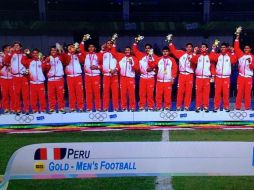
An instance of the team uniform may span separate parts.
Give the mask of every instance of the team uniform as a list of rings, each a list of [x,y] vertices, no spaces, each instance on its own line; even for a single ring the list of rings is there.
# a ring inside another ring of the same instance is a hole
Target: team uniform
[[[81,53],[76,54],[74,53],[68,53],[63,55],[64,57],[63,62],[66,67],[65,68],[65,73],[67,76],[67,83],[69,95],[69,106],[71,111],[76,111],[77,107],[78,109],[78,111],[83,111],[84,103],[83,89],[82,78],[82,74],[81,63],[85,62],[84,61],[84,55]]]
[[[85,55],[84,64],[85,79],[86,99],[86,107],[87,111],[89,111],[93,109],[93,97],[94,99],[95,109],[97,110],[101,110],[101,94],[100,96],[101,88],[101,76],[100,78],[101,72],[101,64],[100,64],[102,61],[102,53],[94,53],[86,52],[85,50],[84,43],[83,41],[80,45],[80,49],[83,54]],[[99,68],[92,71],[91,66],[96,66]]]
[[[60,111],[64,112],[65,107],[64,92],[64,77],[63,79],[64,74],[63,63],[63,59],[61,55],[53,56],[52,55],[48,57],[48,60],[49,70],[47,73],[48,81],[47,85],[48,89],[48,99],[49,107],[50,111],[54,111],[56,108],[56,104],[58,107],[58,111]]]
[[[118,74],[116,73],[112,74],[111,71],[117,69],[117,61],[112,54],[111,50],[107,50],[103,52],[100,53],[103,53],[102,63],[103,81],[103,107],[105,111],[107,111],[109,107],[110,97],[110,92],[112,92],[112,97],[113,109],[115,110],[119,110],[119,87]]]
[[[173,81],[177,75],[177,70],[178,72],[177,65],[174,59],[168,56],[166,57],[162,57],[157,60],[159,61],[156,61],[156,65],[158,69],[157,77],[156,90],[156,104],[157,110],[161,110],[162,108],[162,101],[164,98],[164,109],[169,110],[170,110],[171,106],[172,106],[172,102],[171,98]]]
[[[214,76],[215,72],[214,64],[211,63],[211,56],[206,53],[202,53],[198,55],[194,54],[190,60],[192,63],[196,64],[196,68],[195,72],[196,78],[196,108],[197,110],[201,108],[203,106],[206,111],[208,111],[209,106],[210,86],[210,77],[213,76]]]
[[[251,99],[252,81],[254,65],[254,58],[252,54],[246,54],[240,49],[239,40],[236,39],[234,43],[234,47],[236,55],[238,59],[238,64],[239,74],[237,80],[237,90],[236,105],[236,109],[238,110],[242,109],[241,108],[242,99],[244,98],[245,108],[245,110],[249,110],[251,107]]]
[[[44,71],[46,71],[47,67],[47,65],[40,60],[36,59],[30,59],[25,56],[24,55],[21,61],[24,66],[29,69],[30,89],[30,99],[31,107],[33,112],[38,112],[39,110],[37,106],[38,101],[39,102],[40,112],[46,112],[46,106],[45,87],[45,83],[44,85],[45,80]]]
[[[20,97],[22,97],[23,103],[23,111],[28,113],[29,111],[29,80],[27,74],[27,73],[25,66],[22,64],[21,59],[26,55],[24,55],[19,51],[14,51],[16,52],[10,53],[5,55],[4,62],[5,63],[9,65],[10,65],[11,71],[12,76],[13,74],[13,79],[14,101],[14,106],[13,108],[16,113],[20,113],[22,110],[21,104],[22,104]]]
[[[13,89],[13,77],[11,73],[11,69],[10,66],[5,65],[4,62],[4,57],[2,56],[0,56],[0,83],[2,98],[2,108],[3,108],[5,113],[14,111],[14,107],[15,103]]]
[[[229,111],[229,99],[230,81],[231,69],[231,65],[236,63],[237,62],[237,58],[235,54],[227,52],[228,53],[215,53],[213,49],[211,53],[210,53],[212,61],[216,63],[216,67],[215,84],[215,91],[214,106],[214,110],[218,110],[220,108],[221,100],[221,96],[223,99],[223,108],[228,111]]]
[[[134,111],[136,107],[135,90],[135,74],[139,69],[138,61],[136,57],[134,56],[126,56],[125,54],[116,52],[115,46],[114,48],[113,46],[112,53],[117,60],[118,62],[117,67],[120,73],[120,86],[121,102],[121,106],[122,110],[126,110],[127,108],[127,97],[129,100],[129,106],[130,110]]]
[[[136,57],[138,58],[139,62],[139,69],[141,73],[140,79],[139,90],[139,95],[140,99],[139,106],[140,110],[142,110],[146,107],[145,106],[147,100],[148,108],[150,110],[154,109],[154,101],[153,94],[154,96],[155,78],[155,70],[156,64],[155,66],[155,61],[158,57],[155,55],[153,55],[151,56],[146,53],[141,52],[139,51],[136,43],[134,43],[133,46],[133,51]],[[147,68],[152,68],[153,70],[149,72],[147,72]]]
[[[177,100],[176,105],[177,109],[181,109],[183,101],[184,101],[184,108],[188,111],[191,103],[192,95],[193,81],[194,69],[195,69],[193,64],[191,64],[190,60],[192,57],[193,52],[188,53],[184,51],[180,50],[177,50],[173,44],[174,43],[170,43],[169,46],[170,51],[179,61],[179,72],[180,72],[178,80],[178,86],[177,84],[178,89],[177,94]]]

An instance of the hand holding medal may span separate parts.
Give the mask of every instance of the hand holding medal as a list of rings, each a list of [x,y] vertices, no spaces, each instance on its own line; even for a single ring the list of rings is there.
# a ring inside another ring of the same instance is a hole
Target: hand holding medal
[[[88,40],[92,38],[91,37],[90,34],[85,34],[82,39],[83,42]]]
[[[113,35],[111,39],[112,42],[115,43],[118,37],[118,34],[116,33],[114,34]]]
[[[144,36],[138,35],[139,36],[135,37],[135,42],[138,43],[144,39]]]
[[[236,31],[235,33],[238,37],[242,31],[242,27],[240,26],[236,28]]]
[[[59,44],[61,43],[56,43],[56,50],[61,53],[62,51],[63,53],[63,47]]]
[[[172,40],[173,35],[171,34],[169,34],[166,36],[166,40],[164,40],[168,43],[170,43]]]

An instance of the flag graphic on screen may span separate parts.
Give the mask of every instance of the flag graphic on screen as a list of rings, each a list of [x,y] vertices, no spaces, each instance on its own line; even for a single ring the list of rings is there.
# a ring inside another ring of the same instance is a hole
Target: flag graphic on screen
[[[67,149],[65,148],[40,148],[36,150],[34,156],[34,160],[60,160],[64,159],[64,158],[66,154]]]

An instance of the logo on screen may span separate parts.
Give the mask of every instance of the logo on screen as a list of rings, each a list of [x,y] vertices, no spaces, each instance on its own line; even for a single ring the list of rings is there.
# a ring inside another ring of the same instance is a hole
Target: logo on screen
[[[45,170],[45,166],[44,162],[36,162],[34,165],[34,171],[37,172],[43,172]]]

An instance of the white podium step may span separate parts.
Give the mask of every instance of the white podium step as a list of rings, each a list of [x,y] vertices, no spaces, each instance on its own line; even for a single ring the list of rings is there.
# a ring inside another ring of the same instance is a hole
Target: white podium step
[[[93,112],[85,113],[87,112],[77,113],[69,113],[63,114],[59,113],[49,114],[34,114],[26,115],[22,114],[20,115],[8,114],[0,116],[0,124],[3,125],[33,124],[45,124],[54,125],[59,124],[82,123],[106,122],[115,123],[128,123],[147,122],[152,121],[150,122],[179,121],[189,122],[212,121],[254,121],[254,111],[233,111],[229,112],[221,111],[215,113],[211,111],[208,113],[203,112],[197,113],[193,111],[169,111],[153,112],[147,111],[149,112]]]

